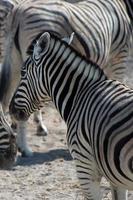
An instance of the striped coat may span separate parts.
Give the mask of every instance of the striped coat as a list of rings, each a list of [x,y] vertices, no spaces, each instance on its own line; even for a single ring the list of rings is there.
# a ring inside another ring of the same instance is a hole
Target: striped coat
[[[72,156],[75,162],[77,173],[85,199],[86,200],[101,200],[100,191],[100,185],[101,177],[104,176],[110,183],[112,190],[112,200],[127,200],[127,196],[126,189],[133,190],[133,91],[119,82],[114,80],[109,80],[98,66],[82,57],[64,42],[46,32],[38,39],[33,52],[28,58],[24,64],[21,71],[21,80],[12,100],[10,107],[10,111],[15,118],[21,120],[26,120],[35,110],[40,108],[47,97],[51,98],[55,106],[66,123],[67,127],[67,143]]]
[[[76,48],[79,52],[87,58],[92,60],[98,64],[110,78],[119,80],[132,86],[132,82],[129,82],[129,78],[132,74],[132,26],[130,17],[129,17],[125,3],[120,0],[92,0],[80,1],[77,3],[68,3],[64,1],[46,0],[45,1],[39,0],[24,0],[23,2],[14,6],[11,13],[9,13],[6,29],[5,45],[3,51],[4,58],[2,68],[2,75],[0,81],[0,99],[5,107],[8,105],[12,92],[19,82],[20,72],[20,67],[27,56],[27,52],[33,41],[35,41],[43,31],[49,31],[60,37],[68,37],[73,31],[75,34],[74,39],[71,45]]]

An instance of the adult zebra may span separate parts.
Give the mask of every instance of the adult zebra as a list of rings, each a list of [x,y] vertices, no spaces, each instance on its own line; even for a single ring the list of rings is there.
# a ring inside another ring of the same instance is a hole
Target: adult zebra
[[[4,62],[3,61],[3,59],[5,54],[4,50],[5,50],[4,46],[5,46],[7,30],[10,23],[8,25],[7,21],[13,14],[13,8],[19,4],[24,3],[22,2],[26,0],[15,0],[11,1],[3,0],[0,3],[0,42],[0,63]],[[27,146],[25,138],[26,125],[27,125],[26,123],[18,122],[17,123],[13,121],[12,122],[12,126],[13,130],[17,126],[18,137],[17,138],[19,150],[21,151],[23,156],[31,156],[32,154],[32,152]],[[48,131],[46,127],[43,123],[42,118],[41,111],[38,111],[34,113],[34,121],[36,122],[37,126],[37,135],[47,135]],[[2,105],[5,113],[6,109],[7,110],[11,93],[13,93],[13,89],[12,87],[8,95],[8,98],[6,94],[6,99],[3,100]],[[15,81],[15,85],[17,86],[18,80],[17,74],[16,73],[16,77],[14,76]],[[1,64],[0,64],[0,68],[1,68]],[[18,70],[15,72],[17,73]],[[20,136],[23,135],[23,137]]]
[[[127,13],[126,5],[120,0],[88,0],[73,4],[62,1],[48,0],[43,1],[41,0],[25,0],[22,4],[18,4],[12,11],[12,14],[8,16],[6,43],[4,61],[2,67],[2,74],[0,90],[0,97],[3,104],[9,101],[12,90],[18,84],[20,72],[20,67],[27,56],[26,52],[27,52],[29,46],[33,45],[33,41],[35,41],[43,31],[49,31],[60,37],[68,37],[72,32],[76,32],[72,44],[79,52],[92,60],[102,67],[107,75],[112,78],[125,82],[127,81],[125,79],[131,75],[132,63],[127,61],[132,61],[132,25],[129,17]],[[25,144],[25,134],[20,135],[20,141],[19,145],[22,151],[27,155],[28,149],[27,144]],[[21,143],[24,142],[24,145]]]
[[[28,58],[23,66],[21,73],[21,80],[19,86],[16,91],[10,105],[10,111],[16,119],[23,120],[27,120],[31,113],[40,108],[45,100],[47,96],[52,99],[57,109],[67,125],[67,143],[72,156],[75,161],[77,172],[84,195],[85,200],[100,200],[100,181],[102,176],[105,176],[110,183],[112,188],[112,192],[113,200],[127,200],[127,194],[125,189],[133,190],[133,91],[119,82],[114,80],[109,80],[103,72],[97,65],[81,56],[63,41],[54,36],[52,36],[46,31],[39,39],[35,45],[33,54]]]
[[[14,164],[16,160],[17,151],[17,147],[15,135],[14,135],[13,131],[10,126],[6,120],[3,112],[3,108],[0,102],[0,168],[2,169],[6,169],[11,168]],[[7,1],[1,1],[0,4],[0,63],[2,63],[4,47],[3,43],[4,41],[3,39],[5,35],[5,20],[6,18],[13,8],[13,2],[12,4]],[[17,3],[17,0],[14,0],[14,4]],[[1,68],[1,65],[0,67]],[[1,73],[1,70],[0,71]]]

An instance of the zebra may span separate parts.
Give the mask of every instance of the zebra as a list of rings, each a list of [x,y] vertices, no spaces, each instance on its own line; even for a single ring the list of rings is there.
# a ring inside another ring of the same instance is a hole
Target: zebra
[[[127,1],[117,0],[91,0],[81,1],[77,3],[70,3],[58,0],[44,0],[46,1],[38,0],[25,0],[13,8],[11,14],[9,12],[7,19],[7,33],[5,37],[6,44],[4,47],[5,54],[2,67],[2,74],[0,92],[0,101],[4,104],[8,104],[13,88],[17,87],[19,81],[20,71],[20,67],[26,58],[29,50],[33,48],[35,42],[44,31],[48,31],[62,38],[67,37],[73,32],[75,33],[74,39],[71,44],[77,50],[88,59],[90,59],[97,63],[104,71],[108,77],[118,80],[122,82],[127,82],[130,76],[132,76],[132,44],[133,46],[132,37],[132,18],[130,18]],[[27,130],[23,129],[18,137],[19,142],[18,142],[22,152],[27,155],[31,153],[25,139]]]
[[[8,26],[6,28],[6,19],[8,19],[8,14],[9,16],[13,9],[13,7],[18,6],[18,4],[22,3],[25,0],[15,0],[11,1],[3,0],[0,3],[0,27],[1,25],[0,34],[0,63],[4,62],[3,61],[4,55],[4,46],[5,40],[6,30]],[[12,121],[12,125],[11,125],[13,129],[14,129],[18,128],[18,132],[19,134],[17,138],[18,142],[19,149],[22,153],[22,156],[32,156],[32,152],[31,152],[30,148],[28,148],[26,143],[25,136],[24,132],[26,132],[26,126],[27,124]],[[34,113],[34,121],[36,122],[37,126],[37,135],[45,135],[45,137],[48,133],[48,131],[46,127],[43,123],[42,118],[41,111],[36,111],[38,112]],[[5,103],[2,103],[4,111],[5,113],[8,107],[8,104],[9,100],[7,100],[7,104],[4,100],[3,102]],[[12,92],[13,91],[9,92],[12,93]],[[23,135],[23,137],[20,136]],[[17,78],[16,81],[17,83]],[[11,95],[10,93],[9,96]],[[0,67],[1,68],[1,65]],[[1,72],[1,69],[0,70]]]
[[[15,163],[17,159],[17,150],[16,137],[13,131],[5,118],[2,108],[2,106],[0,103],[0,169],[9,169],[14,166]]]
[[[19,120],[27,120],[34,111],[41,108],[47,97],[52,99],[56,108],[67,125],[67,144],[71,154],[75,162],[77,173],[84,196],[85,200],[100,200],[100,181],[102,176],[105,176],[111,185],[113,200],[127,200],[127,189],[133,190],[133,91],[118,81],[109,79],[107,77],[98,65],[82,56],[64,41],[48,32],[44,32],[37,41],[32,52],[23,65],[21,72],[21,80],[17,89],[11,101],[10,107],[9,109],[12,116]]]

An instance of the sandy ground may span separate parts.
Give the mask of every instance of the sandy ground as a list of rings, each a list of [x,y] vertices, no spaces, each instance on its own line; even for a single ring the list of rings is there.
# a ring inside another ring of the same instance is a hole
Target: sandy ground
[[[66,136],[66,127],[64,123],[54,108],[53,104],[48,104],[50,105],[43,109],[43,116],[44,122],[47,127],[49,131],[49,135],[45,137],[40,137],[36,136],[36,126],[33,120],[32,116],[29,121],[28,136],[28,141],[30,146],[34,152],[34,156],[31,158],[22,158],[18,153],[18,159],[16,165],[12,170],[8,171],[0,170],[0,200],[83,200],[76,175],[74,164],[67,148],[66,143],[65,134]],[[104,200],[111,200],[111,196],[108,183],[103,179],[102,184],[102,190],[105,191]],[[129,200],[133,200],[133,192],[129,194]]]

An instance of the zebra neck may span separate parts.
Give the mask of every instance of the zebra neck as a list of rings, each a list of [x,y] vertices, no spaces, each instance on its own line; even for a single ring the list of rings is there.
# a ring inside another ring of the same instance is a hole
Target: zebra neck
[[[60,41],[57,41],[54,48],[53,48],[53,45],[50,52],[48,56],[48,58],[50,54],[51,56],[50,60],[44,61],[45,63],[49,63],[51,64],[49,66],[46,64],[45,71],[46,73],[45,80],[47,87],[48,85],[47,89],[57,109],[60,113],[63,119],[67,122],[67,120],[72,108],[74,107],[76,102],[83,90],[86,85],[91,85],[106,78],[101,69],[96,65],[91,62],[87,62],[83,57],[79,56],[77,52],[74,51],[74,50],[64,43]]]

